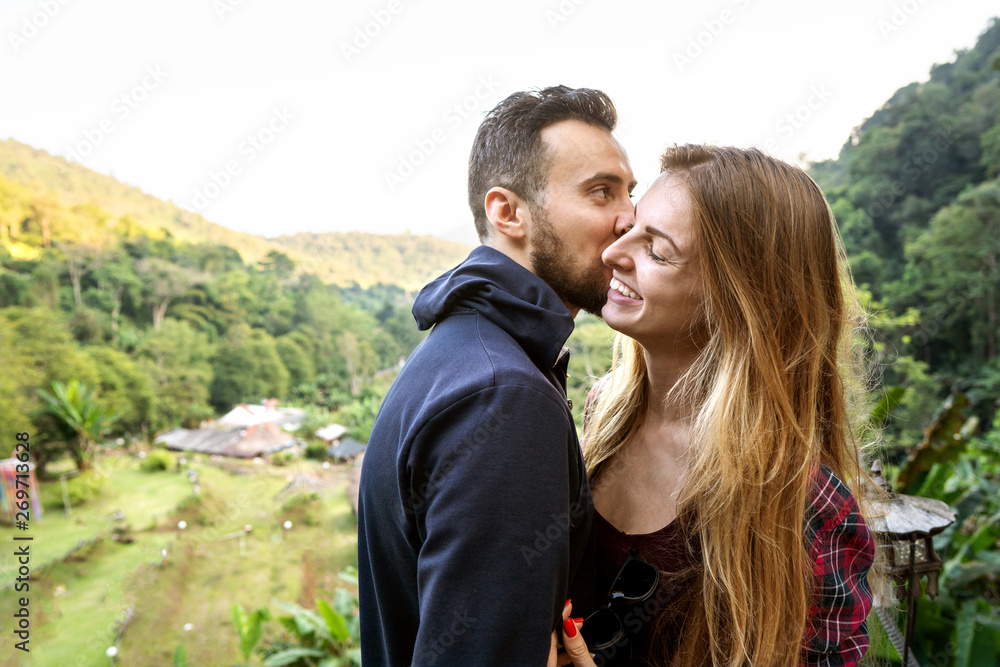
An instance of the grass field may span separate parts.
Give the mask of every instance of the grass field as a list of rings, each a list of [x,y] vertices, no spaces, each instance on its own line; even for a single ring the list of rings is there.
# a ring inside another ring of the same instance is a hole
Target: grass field
[[[31,535],[30,655],[14,649],[14,636],[4,631],[8,646],[0,650],[0,665],[46,665],[73,667],[110,664],[104,652],[117,641],[120,623],[132,609],[118,655],[118,665],[172,665],[177,645],[184,645],[189,665],[233,665],[242,661],[230,610],[234,601],[251,610],[279,599],[312,606],[317,597],[329,595],[340,583],[335,574],[346,566],[356,564],[356,536],[353,514],[345,492],[348,474],[344,465],[324,470],[317,463],[305,461],[281,468],[226,460],[224,470],[197,457],[190,465],[199,473],[201,495],[194,497],[187,476],[174,470],[148,473],[139,470],[137,459],[116,456],[99,464],[107,477],[103,494],[63,516],[59,481],[43,483],[44,517],[24,533],[3,525],[0,530],[5,547],[0,566],[3,583],[10,584],[17,573],[13,535]],[[295,502],[274,498],[292,475],[300,472],[323,478],[332,488],[315,500],[301,494]],[[111,540],[114,512],[122,511],[136,541],[127,545]],[[21,596],[8,585],[0,593],[0,615],[10,620]],[[274,621],[265,629],[265,639],[280,629]],[[287,519],[294,525],[286,533],[280,525]],[[181,519],[188,525],[182,532],[176,527]],[[247,524],[253,529],[241,539]],[[67,559],[65,555],[83,542]]]

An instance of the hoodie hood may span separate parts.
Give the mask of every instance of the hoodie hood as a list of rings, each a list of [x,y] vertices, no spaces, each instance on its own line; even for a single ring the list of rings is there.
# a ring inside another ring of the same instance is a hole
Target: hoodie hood
[[[549,285],[533,273],[499,251],[487,246],[478,246],[461,264],[426,285],[416,297],[412,311],[420,330],[425,330],[457,311],[474,311],[486,318],[514,338],[528,354],[544,362],[547,368],[554,365],[566,340],[573,331],[574,321],[569,311]]]

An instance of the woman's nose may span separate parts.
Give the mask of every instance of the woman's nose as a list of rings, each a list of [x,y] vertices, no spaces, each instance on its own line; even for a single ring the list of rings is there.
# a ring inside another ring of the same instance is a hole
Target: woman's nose
[[[627,232],[632,228],[630,224],[627,229],[623,229],[621,236],[616,241],[606,248],[602,255],[602,260],[604,264],[612,268],[619,268],[626,269],[630,267],[630,260],[628,252],[628,245],[630,238]]]

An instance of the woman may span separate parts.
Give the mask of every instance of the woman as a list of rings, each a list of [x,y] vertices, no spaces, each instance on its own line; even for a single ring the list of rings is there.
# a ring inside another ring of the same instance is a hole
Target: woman
[[[876,547],[856,504],[860,470],[851,405],[860,385],[852,381],[851,318],[857,309],[833,217],[820,188],[801,170],[754,150],[687,145],[668,149],[661,161],[662,174],[636,206],[636,225],[602,255],[614,275],[602,317],[618,333],[613,370],[596,385],[585,409],[584,448],[598,519],[602,585],[608,586],[627,560],[626,570],[650,563],[661,575],[651,591],[628,591],[592,621],[565,624],[563,642],[576,665],[594,665],[582,640],[597,644],[590,627],[616,644],[596,654],[596,664],[741,665],[760,667],[856,664],[868,647],[865,619],[872,603],[867,577]]]

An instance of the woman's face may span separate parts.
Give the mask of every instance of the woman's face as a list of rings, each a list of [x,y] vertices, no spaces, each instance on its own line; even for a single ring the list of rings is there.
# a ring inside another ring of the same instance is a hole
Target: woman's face
[[[693,214],[689,192],[681,178],[665,173],[659,177],[636,205],[635,227],[606,249],[602,257],[605,264],[612,268],[613,274],[607,302],[602,311],[603,318],[610,327],[635,339],[648,349],[666,346],[676,350],[677,343],[689,346],[694,315],[702,297],[697,250],[694,243]]]

